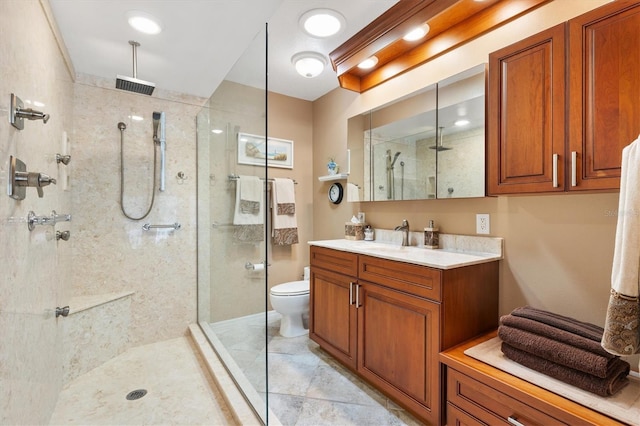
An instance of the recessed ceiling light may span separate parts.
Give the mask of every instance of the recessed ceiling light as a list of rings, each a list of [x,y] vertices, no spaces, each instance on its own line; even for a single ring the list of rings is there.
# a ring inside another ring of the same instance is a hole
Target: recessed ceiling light
[[[147,34],[157,34],[162,31],[162,27],[158,19],[149,14],[145,12],[139,11],[130,11],[126,14],[129,25],[138,31]]]
[[[135,115],[130,115],[132,116],[128,116],[134,121],[143,121],[144,119],[143,117]]]
[[[322,38],[334,35],[341,31],[346,26],[346,19],[339,13],[330,9],[313,9],[306,12],[300,17],[299,22],[302,29],[309,35]]]
[[[424,37],[429,32],[430,28],[428,24],[425,24],[413,29],[402,38],[406,41],[415,41],[420,39]]]
[[[374,67],[378,62],[378,58],[375,56],[371,56],[371,57],[363,61],[359,64],[358,63],[358,68],[363,69],[369,69]]]
[[[217,134],[222,134],[223,132],[223,130],[219,129],[214,129],[213,128],[212,133]]]
[[[324,56],[315,52],[301,52],[294,55],[291,60],[295,67],[297,72],[304,77],[311,78],[318,76],[323,70],[327,63],[327,62]]]
[[[456,121],[455,121],[454,125],[459,127],[468,125],[470,123],[469,120],[465,119],[460,119]]]

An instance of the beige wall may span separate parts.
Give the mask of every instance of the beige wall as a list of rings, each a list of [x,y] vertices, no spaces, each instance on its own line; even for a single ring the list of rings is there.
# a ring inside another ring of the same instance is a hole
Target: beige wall
[[[505,257],[500,266],[500,314],[506,314],[516,307],[527,304],[604,326],[610,282],[618,194],[585,194],[446,200],[366,203],[331,205],[326,199],[327,183],[315,181],[314,186],[314,239],[343,238],[343,221],[358,211],[365,211],[368,223],[377,228],[392,228],[408,218],[412,231],[420,230],[433,218],[444,233],[475,234],[475,213],[491,213],[491,235],[505,238]],[[346,155],[347,119],[355,115],[488,60],[488,53],[606,3],[606,0],[558,0],[545,5],[526,16],[361,95],[341,89],[337,89],[314,102],[314,170],[316,175],[324,174],[326,158],[336,155],[338,163],[344,163]],[[637,360],[631,360],[634,367],[638,365]]]
[[[269,93],[269,136],[294,141],[294,166],[293,170],[269,168],[269,176],[274,177],[290,177],[299,183],[295,186],[296,204],[296,215],[298,227],[299,244],[288,246],[274,246],[270,247],[272,265],[269,270],[269,287],[285,282],[302,279],[303,268],[309,264],[309,247],[307,243],[312,239],[314,212],[312,187],[317,179],[313,172],[313,133],[312,102],[273,93]]]
[[[25,222],[30,209],[38,215],[49,215],[53,209],[61,213],[71,213],[71,193],[63,190],[62,185],[52,185],[44,188],[44,198],[38,198],[35,188],[27,188],[26,200],[18,201],[7,196],[6,191],[10,154],[26,163],[28,171],[45,173],[58,180],[64,167],[56,164],[55,155],[60,152],[63,131],[71,132],[73,125],[72,107],[73,95],[72,73],[66,66],[44,10],[39,1],[3,0],[0,4],[0,176],[2,191],[0,199],[0,424],[47,424],[63,382],[62,351],[66,350],[62,339],[64,318],[54,318],[54,308],[68,305],[71,294],[70,278],[71,260],[70,242],[55,241],[54,231],[73,228],[71,223],[60,223],[55,227],[39,226],[30,233]],[[25,101],[41,101],[45,106],[24,105],[51,114],[48,123],[26,120],[23,131],[10,126],[8,113],[11,92]]]

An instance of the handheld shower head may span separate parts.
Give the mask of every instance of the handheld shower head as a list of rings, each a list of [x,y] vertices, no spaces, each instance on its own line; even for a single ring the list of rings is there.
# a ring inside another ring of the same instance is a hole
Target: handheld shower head
[[[161,116],[161,112],[155,112],[154,110],[153,115],[153,139],[156,144],[160,144],[161,142],[160,138],[158,138],[158,131],[160,123]]]
[[[402,153],[400,152],[396,152],[391,163],[390,167],[394,168],[392,167],[394,166],[396,161],[400,155]]]

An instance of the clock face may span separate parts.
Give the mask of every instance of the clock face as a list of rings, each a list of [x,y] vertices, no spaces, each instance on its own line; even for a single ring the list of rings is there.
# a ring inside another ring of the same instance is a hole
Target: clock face
[[[342,200],[343,196],[343,188],[341,184],[339,183],[333,183],[329,189],[328,196],[330,201],[335,204],[339,204]]]

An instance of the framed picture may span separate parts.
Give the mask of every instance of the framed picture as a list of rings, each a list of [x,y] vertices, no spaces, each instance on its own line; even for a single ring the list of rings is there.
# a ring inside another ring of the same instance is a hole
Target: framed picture
[[[273,138],[269,138],[266,143],[265,137],[243,133],[238,133],[238,164],[258,165],[263,166],[266,158],[268,167],[286,168],[293,169],[293,141]]]

